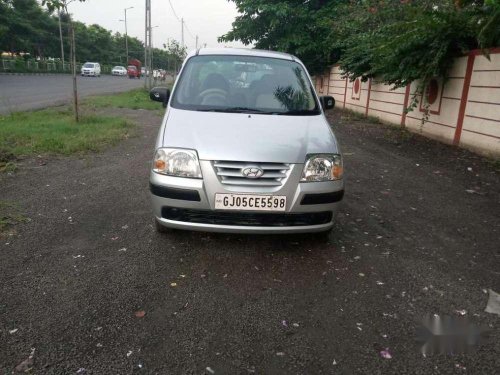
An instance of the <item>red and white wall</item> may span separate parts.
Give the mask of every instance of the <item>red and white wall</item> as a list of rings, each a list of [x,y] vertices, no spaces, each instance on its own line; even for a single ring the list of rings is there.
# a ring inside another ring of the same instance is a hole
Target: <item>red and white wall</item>
[[[338,66],[333,66],[321,76],[316,76],[316,89],[319,95],[332,95],[335,99],[337,108],[344,108],[361,113],[366,116],[378,117],[382,121],[405,127],[410,130],[444,142],[471,149],[482,154],[499,157],[500,153],[500,47],[490,51],[489,61],[480,51],[473,51],[466,56],[457,58],[446,80],[438,78],[431,80],[424,89],[424,95],[418,95],[418,106],[406,114],[405,108],[409,106],[417,90],[418,81],[403,88],[394,89],[373,79],[363,82],[359,78],[352,82],[344,78]],[[428,109],[428,119],[422,124],[422,119]]]

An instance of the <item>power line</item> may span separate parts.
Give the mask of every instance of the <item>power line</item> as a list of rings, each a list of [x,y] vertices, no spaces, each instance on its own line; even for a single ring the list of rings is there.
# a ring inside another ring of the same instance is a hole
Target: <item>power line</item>
[[[174,15],[178,22],[184,23],[183,24],[186,30],[191,37],[192,39],[196,40],[196,38],[192,32],[190,30],[186,22],[178,16],[172,4],[171,0],[168,0],[170,6]]]
[[[171,2],[171,0],[168,0],[173,13],[176,19],[180,22],[181,22],[180,18],[177,15],[173,6]]]
[[[184,20],[185,27],[189,35],[194,39],[196,39],[196,38],[191,32],[185,21]]]

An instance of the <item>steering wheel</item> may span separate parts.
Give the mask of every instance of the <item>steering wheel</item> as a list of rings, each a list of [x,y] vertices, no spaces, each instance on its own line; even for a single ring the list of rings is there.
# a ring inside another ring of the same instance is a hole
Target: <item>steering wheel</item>
[[[208,89],[201,92],[199,95],[201,98],[201,103],[206,102],[208,98],[213,99],[218,99],[222,101],[225,101],[228,93],[224,90],[215,88],[211,88],[213,89]]]

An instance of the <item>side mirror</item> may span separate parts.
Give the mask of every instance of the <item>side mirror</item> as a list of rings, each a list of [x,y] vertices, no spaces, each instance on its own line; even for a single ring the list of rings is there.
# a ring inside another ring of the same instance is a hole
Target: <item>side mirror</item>
[[[150,99],[154,101],[160,102],[162,103],[164,108],[166,107],[169,101],[170,95],[170,91],[168,88],[162,87],[154,87],[150,92]]]
[[[320,96],[320,99],[319,97],[322,106],[324,110],[329,110],[334,108],[335,104],[335,99],[331,96]]]

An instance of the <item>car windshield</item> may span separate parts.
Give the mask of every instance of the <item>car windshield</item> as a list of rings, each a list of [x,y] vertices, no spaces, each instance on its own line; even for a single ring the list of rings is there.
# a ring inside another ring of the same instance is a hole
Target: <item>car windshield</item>
[[[124,68],[120,66],[116,66],[112,69],[115,70],[123,70]]]
[[[82,66],[85,68],[94,68],[94,64],[92,63],[86,63]]]
[[[248,56],[208,55],[204,56],[195,56],[189,59],[182,73],[170,106],[180,109],[201,111],[255,113],[284,115],[316,115],[321,113],[307,74],[302,66],[295,61],[282,59]]]
[[[132,65],[127,67],[129,68],[127,69],[132,70],[137,70],[137,67]]]

